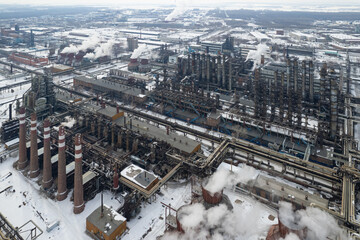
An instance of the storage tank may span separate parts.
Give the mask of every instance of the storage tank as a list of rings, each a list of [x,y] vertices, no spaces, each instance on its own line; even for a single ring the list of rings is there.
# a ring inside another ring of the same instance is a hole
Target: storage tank
[[[215,192],[214,193],[209,191],[204,187],[207,186],[208,180],[207,178],[202,184],[201,188],[202,190],[202,194],[204,201],[210,204],[218,204],[222,201],[223,195],[223,188],[221,191]]]

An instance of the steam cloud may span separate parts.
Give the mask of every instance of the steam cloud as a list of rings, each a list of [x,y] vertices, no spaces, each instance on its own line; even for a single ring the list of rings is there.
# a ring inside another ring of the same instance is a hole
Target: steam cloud
[[[147,51],[148,51],[148,47],[144,44],[142,44],[137,47],[139,48],[136,48],[133,52],[131,56],[132,59],[138,58],[141,54]]]
[[[295,224],[301,228],[308,228],[307,239],[326,239],[329,237],[340,236],[340,239],[347,239],[344,232],[339,226],[335,218],[328,213],[317,208],[313,207],[309,207],[305,209],[299,210],[295,212],[293,211],[291,203],[285,202],[280,202],[279,215],[280,218],[283,223],[288,226],[292,226]],[[285,240],[297,239],[289,235]]]
[[[266,235],[267,229],[270,227],[271,223],[265,224],[260,224],[263,215],[262,211],[263,207],[258,202],[250,208],[237,208],[233,210],[229,210],[224,203],[206,210],[202,204],[197,203],[187,206],[185,206],[181,209],[182,213],[187,213],[179,220],[185,232],[186,233],[173,232],[167,233],[160,239],[165,240],[173,240],[212,239],[216,240],[235,239],[241,240],[258,239],[259,233]]]
[[[186,4],[185,1],[177,1],[175,9],[165,18],[165,21],[172,21],[174,19],[179,17],[184,14],[187,10]]]
[[[218,170],[210,177],[208,182],[205,186],[205,189],[214,194],[215,193],[220,191],[226,186],[230,186],[240,182],[245,183],[257,177],[259,173],[256,169],[246,165],[243,165],[242,168],[237,167],[233,167],[233,172],[232,172],[228,169],[222,168],[218,168]]]
[[[93,50],[100,42],[100,38],[98,36],[94,36],[86,40],[84,40],[80,46],[76,46],[72,44],[68,47],[64,48],[61,53],[65,53],[66,54],[71,53],[75,53],[75,54],[79,52],[80,51],[85,51],[89,49]]]
[[[265,207],[260,203],[255,201],[250,203],[245,203],[230,210],[223,204],[207,209],[200,203],[183,206],[178,212],[178,219],[185,233],[175,231],[166,233],[160,238],[163,240],[190,240],[194,239],[201,240],[211,239],[218,240],[240,240],[259,239],[260,236],[266,236],[268,231],[272,224],[276,224],[277,222],[264,221],[264,215]],[[347,239],[337,222],[331,215],[317,208],[309,207],[306,209],[294,212],[291,203],[285,202],[280,202],[279,216],[283,223],[288,226],[296,225],[298,229],[307,227],[307,240],[319,239],[320,240],[330,237],[340,236],[340,239]],[[210,178],[206,188],[211,189],[216,192],[221,190],[226,185],[239,182],[245,182],[254,178],[258,175],[258,171],[251,167],[245,165],[241,168],[235,167],[234,173],[229,173],[229,169],[223,169],[229,165],[220,165],[220,167]],[[296,234],[291,233],[281,240],[300,240]]]
[[[99,45],[95,48],[94,52],[91,53],[87,53],[84,57],[91,59],[95,59],[106,56],[112,56],[113,54],[113,47],[115,43],[115,42],[111,40],[107,42]]]
[[[259,44],[256,50],[251,50],[249,51],[247,56],[246,61],[251,60],[255,61],[254,62],[254,68],[258,65],[260,65],[261,61],[261,55],[265,55],[265,54],[269,47],[264,44]]]

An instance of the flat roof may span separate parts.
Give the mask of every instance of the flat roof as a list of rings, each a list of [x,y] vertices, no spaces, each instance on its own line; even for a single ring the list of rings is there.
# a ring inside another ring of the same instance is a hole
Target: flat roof
[[[126,221],[126,218],[124,217],[113,209],[104,204],[103,207],[103,216],[101,216],[101,206],[94,210],[86,219],[87,221],[91,223],[103,233],[104,233],[109,236],[110,235],[124,222]]]
[[[275,193],[279,196],[284,196],[284,198],[292,199],[296,199],[297,202],[301,202],[304,206],[308,206],[312,203],[314,203],[321,207],[328,208],[328,200],[323,198],[319,195],[308,192],[286,183],[286,180],[283,180],[276,178],[265,176],[260,174],[255,181],[255,186],[257,186],[266,189],[271,192]],[[307,196],[307,199],[304,197]]]
[[[58,154],[57,154],[51,157],[51,163],[53,164],[57,162],[58,160]]]
[[[101,87],[113,90],[118,92],[122,92],[124,94],[131,95],[136,97],[143,98],[148,94],[148,91],[144,90],[145,91],[143,94],[141,89],[133,87],[128,86],[117,82],[106,80],[108,79],[96,79],[92,77],[88,76],[75,76],[74,79]]]
[[[72,162],[67,165],[66,166],[66,174],[70,173],[70,172],[74,171],[75,167],[75,161]]]
[[[83,185],[84,185],[88,182],[90,181],[98,175],[94,172],[92,171],[87,171],[84,175],[83,173],[82,179],[83,177]]]
[[[123,170],[121,172],[121,176],[122,176],[138,185],[143,188],[146,189],[152,182],[158,178],[158,176],[152,173],[148,172],[148,171],[137,166],[133,164],[131,164]]]
[[[190,154],[194,152],[199,147],[200,143],[185,136],[181,135],[171,132],[167,135],[166,129],[160,128],[145,122],[132,118],[132,130],[141,134],[146,135],[150,137],[160,141],[164,141],[171,145],[174,148],[186,153]],[[124,117],[119,117],[115,122],[117,125],[124,126]],[[130,118],[126,118],[126,122],[128,129],[130,126]]]

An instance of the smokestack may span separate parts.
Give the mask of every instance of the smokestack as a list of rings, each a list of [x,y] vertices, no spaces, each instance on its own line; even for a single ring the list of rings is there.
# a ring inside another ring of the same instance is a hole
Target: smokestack
[[[119,112],[119,106],[117,104],[116,109],[117,115]]]
[[[19,153],[18,168],[19,170],[23,170],[27,165],[29,163],[27,163],[26,144],[26,131],[25,112],[25,108],[23,107],[22,106],[19,110],[19,125],[20,123],[19,132]]]
[[[265,59],[264,60],[264,55],[261,55],[261,65],[264,65]]]
[[[43,172],[42,187],[45,189],[47,189],[51,187],[53,178],[52,177],[51,155],[50,148],[50,123],[48,119],[45,119],[44,122],[44,144],[43,163]]]
[[[126,133],[126,152],[129,152],[129,143],[130,133],[129,129]]]
[[[66,166],[65,145],[65,138],[64,127],[60,125],[59,129],[59,133],[58,138],[59,138],[58,143],[58,169],[57,196],[57,200],[60,201],[64,200],[67,196],[66,175]]]
[[[82,153],[81,138],[81,134],[76,134],[75,139],[75,165],[74,186],[74,206],[73,211],[76,215],[84,211],[85,205],[83,198],[83,189],[82,168]]]
[[[37,134],[37,117],[35,112],[34,111],[31,115],[31,135],[30,139],[31,143],[30,148],[30,175],[29,173],[30,178],[34,178],[38,176],[40,172],[39,169],[38,153]]]
[[[117,170],[117,168],[115,168],[114,171],[113,182],[113,186],[114,190],[117,190],[119,187],[119,176]]]
[[[166,132],[168,136],[169,134],[169,126],[166,126]]]
[[[9,120],[13,119],[12,118],[12,104],[9,104]]]

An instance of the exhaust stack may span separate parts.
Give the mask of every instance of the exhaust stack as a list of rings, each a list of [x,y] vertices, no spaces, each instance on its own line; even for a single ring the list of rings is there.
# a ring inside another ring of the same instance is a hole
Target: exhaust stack
[[[37,135],[37,117],[35,112],[34,111],[31,115],[31,127],[30,131],[31,135],[30,139],[31,143],[30,148],[30,170],[29,174],[30,178],[36,178],[39,174],[40,173],[39,168],[38,152]]]
[[[81,138],[81,134],[76,134],[75,141],[75,165],[74,186],[74,206],[73,211],[75,214],[79,214],[84,211],[85,205],[83,198],[83,189],[82,168],[82,153]]]
[[[57,196],[57,200],[60,201],[66,199],[67,195],[66,174],[66,165],[65,144],[65,138],[64,127],[60,125],[59,129],[58,154],[58,177]]]
[[[18,168],[19,170],[23,170],[27,165],[28,164],[27,160],[26,147],[26,131],[25,112],[25,108],[23,107],[22,106],[19,110],[19,125],[20,123],[19,132],[19,153]]]
[[[44,146],[43,165],[43,172],[42,187],[45,189],[47,189],[51,187],[53,179],[52,176],[51,158],[50,145],[50,123],[48,119],[45,119],[44,122]]]

